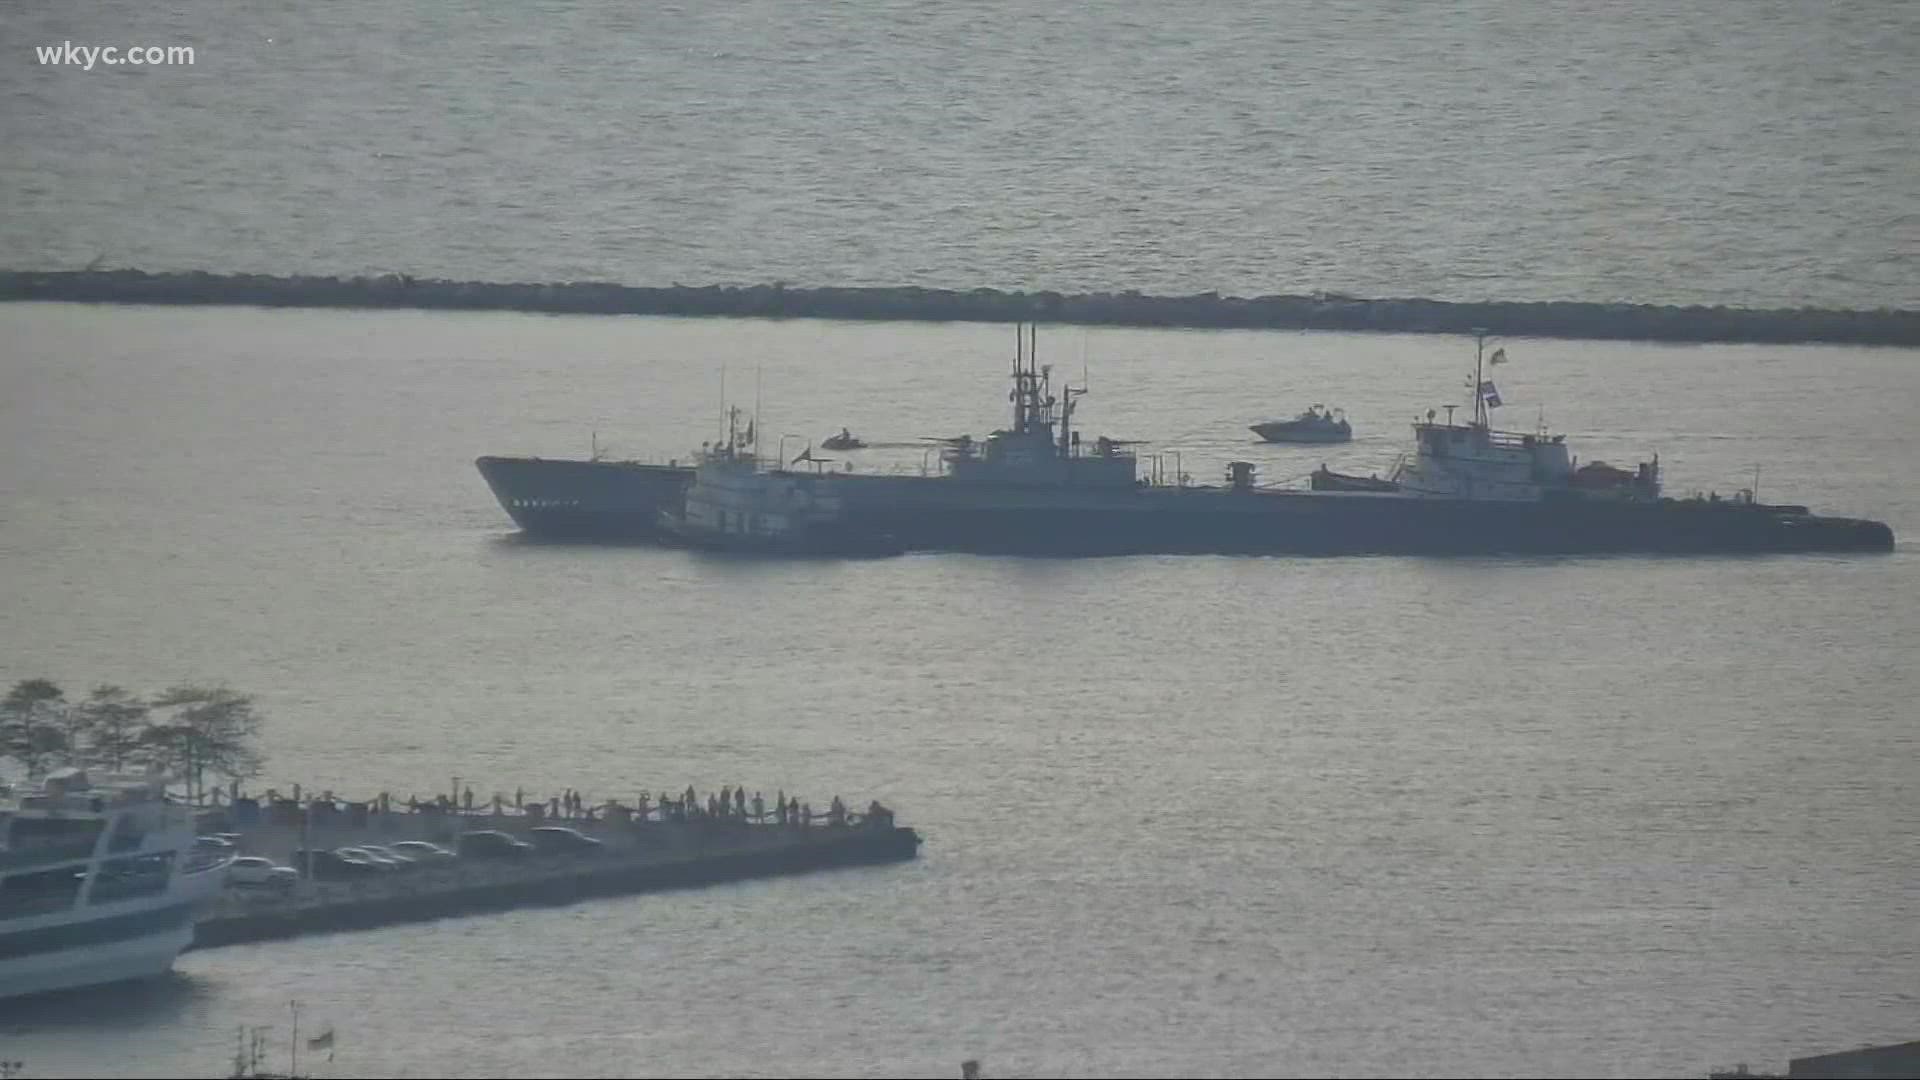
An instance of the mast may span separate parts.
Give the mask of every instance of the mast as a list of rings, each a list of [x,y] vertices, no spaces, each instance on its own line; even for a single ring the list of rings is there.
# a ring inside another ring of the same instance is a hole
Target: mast
[[[1023,323],[1016,323],[1016,355],[1014,359],[1014,431],[1024,430],[1025,422],[1025,371],[1023,363],[1025,340]]]
[[[1476,339],[1476,370],[1472,389],[1475,403],[1475,425],[1484,428],[1488,426],[1488,417],[1483,390],[1483,365],[1484,343],[1487,331],[1483,328],[1474,328]]]

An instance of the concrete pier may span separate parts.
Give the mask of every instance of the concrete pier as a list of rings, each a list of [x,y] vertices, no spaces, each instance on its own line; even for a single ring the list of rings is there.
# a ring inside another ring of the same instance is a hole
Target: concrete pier
[[[563,825],[602,842],[597,850],[423,861],[406,869],[344,880],[302,880],[289,890],[230,887],[197,926],[193,948],[377,927],[526,907],[562,905],[583,900],[913,859],[922,840],[875,803],[865,815],[837,806],[823,815],[765,810],[756,817],[742,803],[722,810],[711,796],[705,803],[674,800],[640,809],[610,804],[592,808],[568,806],[572,816],[555,817],[540,807],[488,806],[471,810],[449,804],[382,810],[378,801],[313,813],[314,801],[281,800],[257,818],[245,811],[250,801],[205,816],[202,831],[226,818],[241,854],[262,856],[298,868],[293,852],[424,839],[452,848],[466,830],[496,830],[520,837],[541,825]]]

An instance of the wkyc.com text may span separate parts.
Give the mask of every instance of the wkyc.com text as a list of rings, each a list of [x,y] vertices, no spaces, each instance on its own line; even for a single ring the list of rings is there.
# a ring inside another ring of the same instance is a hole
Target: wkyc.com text
[[[77,67],[90,72],[97,63],[108,66],[163,66],[172,65],[191,66],[196,62],[193,46],[117,46],[79,45],[69,41],[59,45],[42,45],[34,47],[40,65]]]

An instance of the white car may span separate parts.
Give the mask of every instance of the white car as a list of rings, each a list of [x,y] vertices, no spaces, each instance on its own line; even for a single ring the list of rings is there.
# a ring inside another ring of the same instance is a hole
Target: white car
[[[245,856],[234,860],[228,869],[228,882],[230,886],[246,888],[269,888],[284,891],[290,890],[298,883],[299,877],[298,871],[290,867],[276,865],[269,859],[253,856]]]
[[[458,858],[454,852],[431,842],[414,840],[396,842],[390,846],[395,853],[406,856],[417,862],[428,862]]]

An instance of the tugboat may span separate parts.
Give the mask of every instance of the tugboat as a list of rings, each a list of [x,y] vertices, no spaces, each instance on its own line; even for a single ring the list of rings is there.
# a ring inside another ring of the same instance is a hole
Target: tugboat
[[[831,459],[815,457],[810,446],[785,466],[765,467],[757,455],[753,423],[740,430],[738,408],[728,410],[729,432],[727,440],[705,446],[678,509],[661,512],[660,527],[669,537],[685,545],[705,550],[757,554],[882,556],[904,551],[884,530],[846,528],[844,503],[838,488],[829,481],[837,475],[820,471]],[[813,473],[789,471],[803,461],[814,466]]]
[[[1352,439],[1352,428],[1341,409],[1329,409],[1317,403],[1291,420],[1272,420],[1253,425],[1249,428],[1267,442],[1321,444],[1346,442]]]
[[[827,437],[821,444],[823,449],[835,451],[842,451],[866,448],[867,444],[849,431],[844,426],[838,434]]]

